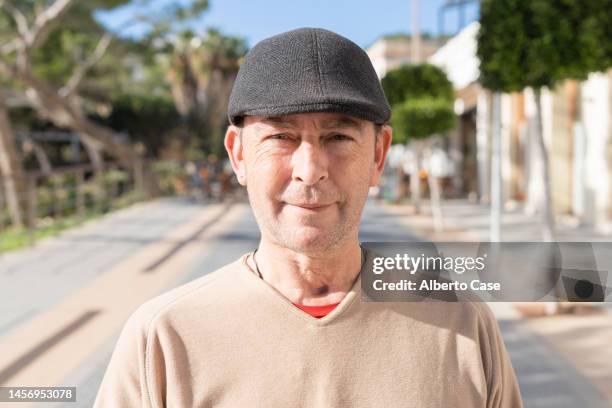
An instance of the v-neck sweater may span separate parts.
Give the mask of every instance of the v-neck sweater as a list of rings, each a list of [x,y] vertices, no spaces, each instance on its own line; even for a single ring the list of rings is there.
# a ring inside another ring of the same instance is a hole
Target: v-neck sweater
[[[94,407],[482,407],[522,407],[518,385],[496,322],[485,303],[429,301],[415,302],[367,302],[361,300],[360,276],[342,300],[326,317],[315,318],[296,307],[285,297],[249,270],[246,255],[211,273],[149,300],[137,309],[124,325],[96,398]]]

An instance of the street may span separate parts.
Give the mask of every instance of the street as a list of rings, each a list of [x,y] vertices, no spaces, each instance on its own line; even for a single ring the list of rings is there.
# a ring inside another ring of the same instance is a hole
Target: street
[[[77,386],[77,403],[43,404],[39,406],[91,407],[119,332],[125,320],[136,307],[150,297],[210,272],[255,248],[259,238],[259,231],[247,202],[209,204],[205,205],[185,198],[173,198],[138,204],[39,243],[35,247],[0,255],[0,386]],[[519,316],[508,303],[489,304],[497,317],[518,378],[526,407],[610,407],[602,392],[533,327],[533,323]],[[403,216],[369,199],[362,221],[360,241],[412,241],[424,238],[399,219]]]

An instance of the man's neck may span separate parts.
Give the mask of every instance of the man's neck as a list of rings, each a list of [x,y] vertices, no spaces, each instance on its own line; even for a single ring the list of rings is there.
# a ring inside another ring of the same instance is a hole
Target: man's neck
[[[357,241],[345,245],[334,250],[313,256],[302,254],[262,239],[255,256],[256,264],[264,280],[292,302],[307,305],[322,305],[340,302],[351,288],[359,272],[361,265],[361,249]]]

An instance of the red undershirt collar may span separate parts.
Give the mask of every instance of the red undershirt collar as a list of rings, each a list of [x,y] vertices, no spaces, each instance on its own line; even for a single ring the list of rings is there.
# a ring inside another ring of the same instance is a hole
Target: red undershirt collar
[[[294,305],[303,311],[314,317],[319,318],[323,317],[330,313],[340,302],[331,304],[319,306],[312,306],[293,303]]]

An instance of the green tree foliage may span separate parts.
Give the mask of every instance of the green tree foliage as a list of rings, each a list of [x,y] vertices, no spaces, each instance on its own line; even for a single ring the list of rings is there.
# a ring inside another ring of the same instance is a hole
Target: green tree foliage
[[[439,68],[430,64],[420,64],[418,65],[404,65],[387,73],[381,82],[386,95],[391,105],[403,102],[408,99],[413,99],[425,97],[436,98],[441,98],[447,100],[453,100],[454,96],[453,88],[445,73]]]
[[[55,87],[60,87],[66,84],[77,67],[93,54],[100,39],[106,32],[105,28],[95,19],[91,13],[82,8],[76,8],[64,17],[60,26],[51,32],[43,46],[33,50],[31,60],[33,73]],[[125,39],[115,38],[101,60],[94,65],[87,74],[81,88],[85,94],[90,93],[94,88],[99,94],[111,93],[114,86],[128,84],[129,71],[121,61],[134,47],[130,47],[132,41]]]
[[[142,94],[131,93],[116,96],[111,103],[112,111],[108,116],[94,118],[99,122],[120,132],[128,133],[133,141],[140,142],[144,146],[148,155],[158,157],[160,150],[168,143],[168,135],[181,126],[181,118],[172,99],[167,97]]]
[[[477,54],[480,60],[481,83],[490,90],[508,92],[519,91],[528,86],[534,88],[553,87],[558,81],[570,78],[583,80],[590,72],[606,70],[612,63],[612,0],[484,0],[481,4],[481,25],[479,33]]]
[[[441,133],[454,127],[455,117],[453,110],[454,92],[452,84],[441,69],[431,64],[421,64],[417,65],[405,65],[389,72],[382,80],[383,88],[392,108],[392,119],[391,123],[394,129],[394,143],[405,143],[411,138],[425,138],[437,133]]]
[[[169,87],[164,84],[164,72],[159,70],[156,56],[165,50],[154,47],[153,42],[165,42],[167,38],[180,32],[184,24],[188,24],[203,14],[208,8],[208,0],[197,0],[166,2],[163,8],[159,9],[160,2],[156,0],[90,0],[76,2],[62,18],[60,23],[50,32],[44,46],[33,50],[32,61],[33,72],[53,85],[59,87],[63,86],[75,70],[88,56],[92,55],[102,36],[110,31],[100,23],[98,16],[122,6],[129,6],[132,11],[111,31],[116,35],[104,55],[89,71],[80,88],[80,94],[93,100],[106,102],[126,93],[152,92],[169,94]],[[123,31],[141,24],[144,34],[142,38],[134,39],[122,36]],[[32,14],[38,2],[34,0],[26,0],[20,7],[26,15]],[[133,77],[134,69],[142,70],[144,74],[136,83]],[[165,48],[173,48],[167,44]]]
[[[221,127],[225,126],[225,106],[228,93],[238,68],[240,59],[246,52],[245,40],[224,35],[212,28],[201,37],[189,28],[208,8],[209,2],[205,0],[160,1],[156,0],[76,0],[48,31],[43,45],[30,50],[29,55],[32,73],[60,93],[78,70],[96,50],[102,38],[112,32],[114,37],[100,59],[87,69],[85,77],[79,82],[77,97],[72,99],[85,113],[96,118],[96,122],[121,132],[128,132],[133,140],[144,141],[148,152],[155,154],[167,138],[149,132],[147,124],[158,123],[157,129],[170,131],[171,127],[162,125],[161,118],[165,119],[165,124],[179,127],[180,131],[172,134],[189,135],[201,140],[200,144],[208,150],[220,144]],[[15,20],[6,9],[0,9],[0,45],[9,43],[18,31]],[[46,0],[11,1],[31,24],[36,14],[53,2]],[[166,103],[174,97],[176,102],[190,93],[202,99],[191,105],[188,116],[179,123],[176,119],[176,108],[170,109]],[[118,7],[123,7],[130,12],[121,13],[121,20],[108,27],[100,23],[100,17]],[[122,31],[136,27],[143,35],[137,39],[122,37]],[[22,82],[10,77],[7,86],[23,91]],[[16,52],[3,56],[8,63],[15,63]],[[187,77],[195,78],[195,82],[190,82]]]
[[[455,115],[448,101],[441,98],[418,98],[416,99],[409,99],[401,103],[394,105],[392,120],[391,124],[394,130],[394,135],[398,135],[396,142],[403,143],[407,141],[407,136],[413,138],[425,138],[437,133],[452,129],[455,123]]]

